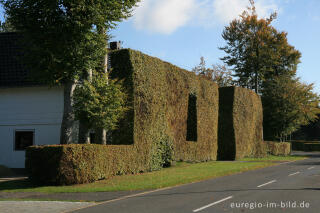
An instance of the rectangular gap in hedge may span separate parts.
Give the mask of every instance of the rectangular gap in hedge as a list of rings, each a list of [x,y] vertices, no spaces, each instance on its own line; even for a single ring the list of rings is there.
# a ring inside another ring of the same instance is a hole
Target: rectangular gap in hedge
[[[189,141],[197,141],[197,96],[194,94],[189,94],[188,105],[187,124],[187,131],[186,140]]]
[[[89,136],[90,140],[89,138],[91,144],[95,144],[96,143],[95,138],[96,136],[94,132],[90,132]]]

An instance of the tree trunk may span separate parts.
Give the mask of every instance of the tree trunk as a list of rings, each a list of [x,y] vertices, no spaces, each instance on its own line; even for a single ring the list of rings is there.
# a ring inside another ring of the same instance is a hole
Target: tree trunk
[[[90,130],[87,124],[81,121],[79,121],[79,130],[78,143],[83,144],[88,144],[92,143],[90,141],[90,134],[89,132]],[[91,82],[92,80],[92,70],[88,70],[87,73],[87,77],[86,75],[87,80]]]
[[[64,84],[64,103],[63,116],[61,125],[60,138],[60,144],[68,144],[72,143],[72,136],[74,120],[74,115],[72,111],[72,97],[75,87],[75,86],[74,82],[70,81]]]
[[[258,94],[258,72],[256,69],[255,74],[255,84],[254,88],[256,93]]]
[[[107,133],[106,129],[101,128],[95,130],[96,134],[96,140],[98,144],[102,144],[106,145],[107,144],[106,137]],[[103,69],[101,70],[105,73],[108,73],[108,55],[107,48],[108,42],[106,39],[106,46],[105,44],[106,49],[106,53],[104,57],[102,59],[102,63]],[[100,34],[106,35],[106,29],[100,28],[98,30]]]
[[[98,144],[101,144],[106,145],[107,143],[107,131],[105,129],[101,128],[97,129],[96,128],[95,133],[96,134],[95,138]]]
[[[79,126],[79,134],[78,143],[81,144],[90,144],[90,138],[89,129],[87,125],[85,123],[80,121]]]

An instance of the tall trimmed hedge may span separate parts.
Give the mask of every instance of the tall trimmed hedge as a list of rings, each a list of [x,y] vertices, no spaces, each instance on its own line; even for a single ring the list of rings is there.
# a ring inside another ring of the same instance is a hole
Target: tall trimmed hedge
[[[177,67],[171,64],[130,49],[124,49],[110,53],[112,71],[110,77],[122,80],[128,97],[127,105],[130,109],[123,120],[119,124],[119,129],[108,135],[108,145],[67,145],[45,146],[34,146],[27,149],[26,156],[26,167],[32,179],[38,182],[60,184],[70,184],[91,182],[114,175],[156,170],[168,166],[174,161],[201,161],[216,160],[217,156],[218,102],[218,87],[215,83],[199,77],[192,73]]]
[[[122,139],[115,135],[121,135],[128,138],[133,134],[133,145],[141,147],[139,149],[147,158],[149,169],[153,170],[161,167],[162,160],[159,154],[159,150],[165,150],[164,144],[171,144],[172,149],[166,151],[172,153],[174,160],[193,161],[200,161],[215,160],[217,156],[218,95],[218,87],[215,83],[199,77],[187,71],[153,57],[148,56],[140,52],[126,49],[110,53],[112,71],[111,78],[117,78],[124,81],[132,101],[132,109],[131,114],[123,125],[128,125],[132,128],[126,128],[120,127],[113,137],[120,145]],[[196,117],[190,113],[190,95],[195,96],[196,104]],[[196,125],[191,125],[192,129],[188,130],[188,116],[196,119]],[[191,141],[187,140],[187,134],[193,134],[197,133],[196,141]]]
[[[218,136],[219,136],[218,143],[218,160],[231,160],[240,159],[244,157],[262,156],[266,154],[266,150],[263,143],[262,126],[263,116],[261,100],[257,94],[250,90],[238,87],[224,87],[219,89],[219,125]]]

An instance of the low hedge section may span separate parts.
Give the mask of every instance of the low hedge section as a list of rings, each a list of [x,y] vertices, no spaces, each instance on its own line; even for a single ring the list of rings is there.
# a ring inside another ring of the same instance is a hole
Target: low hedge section
[[[304,151],[304,143],[302,142],[291,142],[292,150],[297,151]]]
[[[86,183],[93,182],[97,180],[104,179],[117,174],[129,174],[141,172],[147,170],[146,161],[143,155],[138,155],[134,145],[114,145],[84,144],[71,144],[69,145],[60,145],[32,146],[27,148],[26,153],[26,169],[32,181],[38,184],[43,184],[66,185]]]
[[[273,155],[280,156],[286,156],[290,155],[291,151],[291,144],[287,142],[278,142],[266,141],[268,153]]]
[[[320,151],[320,143],[304,143],[303,146],[303,151],[309,152],[312,151]]]
[[[307,151],[305,152],[312,151],[320,151],[320,142],[318,141],[304,141],[298,140],[300,141],[291,141],[292,150],[297,151]]]

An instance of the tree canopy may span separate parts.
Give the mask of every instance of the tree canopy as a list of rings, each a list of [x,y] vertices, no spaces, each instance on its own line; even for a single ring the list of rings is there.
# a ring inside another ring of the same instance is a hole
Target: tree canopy
[[[301,55],[299,51],[289,44],[286,37],[287,33],[277,31],[271,24],[278,14],[275,13],[271,14],[269,18],[259,19],[254,5],[254,1],[250,0],[251,5],[247,10],[243,12],[239,19],[234,19],[223,31],[222,36],[227,43],[224,47],[219,48],[227,54],[221,60],[231,67],[239,84],[240,85],[254,90],[258,93],[263,85],[264,81],[274,76],[287,74],[286,75],[294,76]]]
[[[0,22],[0,32],[13,32],[15,31],[12,25],[6,20],[5,20],[1,22],[1,19]]]
[[[286,76],[277,76],[265,85],[262,94],[262,98],[264,109],[264,134],[266,139],[279,139],[283,140],[288,135],[299,129],[301,125],[305,125],[317,119],[320,112],[319,103],[319,96],[312,92],[313,88],[313,84],[300,83],[299,78],[289,78]]]
[[[89,0],[54,0],[50,1],[28,0],[0,0],[3,5],[9,21],[18,32],[23,32],[24,58],[25,65],[36,75],[37,79],[52,84],[62,83],[79,78],[85,70],[93,69],[101,65],[101,59],[106,53],[106,34],[100,33],[101,29],[105,32],[116,26],[116,22],[121,20],[130,16],[132,7],[134,7],[139,0],[99,0],[95,1]]]
[[[226,46],[219,48],[227,54],[221,60],[229,66],[233,70],[235,79],[238,85],[252,89],[262,96],[262,100],[264,111],[264,134],[265,138],[270,140],[277,139],[283,139],[301,126],[306,124],[314,120],[319,112],[319,96],[313,92],[313,84],[308,84],[302,83],[296,76],[297,67],[300,62],[301,53],[288,43],[287,37],[287,33],[279,31],[271,25],[272,21],[277,17],[277,13],[273,13],[267,18],[258,18],[253,0],[249,0],[250,6],[242,14],[239,19],[234,19],[223,31],[222,36],[226,42]]]
[[[126,105],[125,107],[126,96],[120,83],[115,80],[108,79],[107,73],[97,73],[95,72],[93,76],[92,81],[88,80],[84,80],[83,84],[78,84],[75,90],[74,95],[74,101],[73,108],[75,115],[76,119],[85,122],[89,128],[99,129],[97,128],[104,128],[108,131],[113,130],[117,127],[118,120],[122,118],[127,109]]]
[[[107,31],[116,26],[116,23],[130,16],[132,9],[139,0],[52,0],[48,1],[40,0],[0,0],[3,5],[9,21],[16,30],[21,33],[22,37],[21,45],[23,48],[23,63],[36,80],[51,85],[64,85],[64,107],[63,118],[61,126],[61,131],[60,144],[72,143],[71,134],[72,136],[74,116],[72,112],[71,99],[73,93],[75,81],[83,79],[90,71],[95,70],[105,71],[107,48]]]

